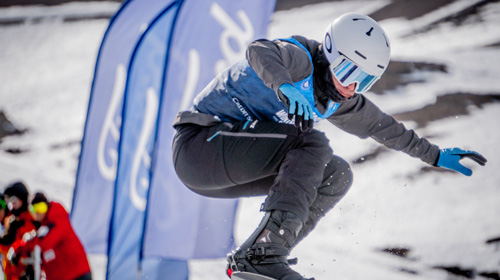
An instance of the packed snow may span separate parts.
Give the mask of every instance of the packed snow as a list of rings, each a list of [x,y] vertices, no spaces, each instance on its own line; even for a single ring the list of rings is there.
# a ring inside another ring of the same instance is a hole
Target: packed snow
[[[500,245],[484,243],[490,239],[500,237],[500,166],[498,144],[500,137],[497,121],[500,111],[500,103],[490,103],[481,107],[469,106],[470,114],[451,117],[432,122],[423,128],[410,121],[405,124],[441,147],[459,147],[478,151],[489,160],[485,168],[464,160],[475,172],[470,178],[453,172],[421,171],[427,164],[396,151],[384,152],[374,159],[351,165],[355,175],[354,184],[347,196],[321,221],[316,230],[291,253],[300,260],[295,270],[315,279],[398,279],[459,279],[436,267],[456,267],[475,271],[477,279],[490,279],[477,274],[499,272],[500,260]],[[28,131],[22,135],[3,138],[0,144],[0,188],[17,179],[25,180],[32,192],[41,190],[70,210],[76,170],[96,55],[108,22],[104,19],[70,22],[62,22],[62,17],[76,13],[109,13],[119,8],[117,3],[93,2],[75,5],[0,8],[0,19],[19,18],[44,18],[35,22],[28,21],[24,24],[0,25],[0,108],[15,125]],[[405,36],[426,25],[478,1],[461,0],[413,20],[394,18],[380,22],[389,35],[394,59],[444,63],[449,72],[425,74],[426,82],[400,87],[383,95],[365,94],[389,114],[418,109],[435,102],[436,96],[459,92],[479,94],[500,94],[500,48],[489,48],[484,46],[500,42],[500,3],[492,3],[481,9],[482,20],[467,22],[460,26],[444,24],[428,32]],[[275,13],[269,28],[269,39],[297,34],[320,40],[327,25],[337,16],[348,11],[370,13],[385,5],[388,1],[342,1],[312,5]],[[365,140],[344,133],[325,122],[317,127],[326,132],[336,153],[351,162],[371,152],[380,145],[371,139]],[[262,216],[257,214],[264,197],[241,199],[235,231],[236,244],[240,244],[254,229]],[[225,259],[190,261],[191,280],[225,279]],[[94,279],[105,279],[105,256],[90,256]],[[410,249],[405,258],[383,252],[387,248]],[[20,154],[8,153],[6,149],[20,149]]]

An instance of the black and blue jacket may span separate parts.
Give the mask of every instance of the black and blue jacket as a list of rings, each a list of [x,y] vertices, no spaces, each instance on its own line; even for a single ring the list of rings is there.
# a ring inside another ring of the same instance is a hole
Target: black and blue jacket
[[[261,120],[272,121],[282,123],[294,123],[287,116],[287,107],[279,99],[274,90],[265,85],[263,81],[249,64],[247,60],[243,60],[233,65],[217,76],[210,86],[206,87],[194,100],[194,110],[198,112],[213,115],[226,122],[230,122],[246,120]],[[316,103],[314,95],[313,77],[314,67],[311,67],[310,71],[305,71],[306,77],[303,79],[295,82],[291,81],[295,87],[304,95],[309,102],[315,114],[315,122],[326,118],[333,114],[340,104],[335,102],[329,101],[326,109],[322,114],[316,107]],[[293,38],[281,40],[294,44],[299,47],[307,54],[310,64],[313,65],[311,54],[300,42]]]
[[[280,86],[285,83],[293,84],[308,100],[314,109],[316,122],[325,119],[341,129],[362,138],[371,138],[392,149],[399,150],[430,164],[434,163],[439,154],[439,147],[420,137],[390,116],[384,113],[364,95],[356,94],[348,100],[337,102],[332,101],[335,90],[331,76],[328,71],[328,63],[322,52],[322,48],[319,42],[295,35],[291,38],[271,41],[262,39],[253,42],[248,46],[246,59],[233,65],[218,75],[194,100],[192,110],[179,112],[173,127],[185,124],[196,124],[202,126],[207,126],[220,122],[235,122],[252,120],[269,121],[293,124],[287,117],[287,107],[279,99],[277,94]]]

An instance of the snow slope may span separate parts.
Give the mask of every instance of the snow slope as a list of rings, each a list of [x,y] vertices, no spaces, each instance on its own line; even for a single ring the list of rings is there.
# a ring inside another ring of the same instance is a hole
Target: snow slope
[[[346,197],[324,218],[315,231],[294,250],[293,256],[299,257],[298,271],[318,279],[459,279],[436,267],[458,267],[469,270],[476,279],[491,279],[478,274],[499,271],[500,253],[499,247],[484,241],[500,236],[500,165],[497,144],[500,139],[500,132],[497,120],[500,110],[500,103],[490,103],[481,107],[469,106],[470,114],[442,119],[421,128],[411,121],[405,124],[441,147],[459,147],[477,150],[489,159],[484,169],[470,163],[475,174],[471,177],[448,172],[421,172],[426,164],[397,152],[386,152],[373,160],[351,165],[355,175],[354,185]],[[37,23],[0,26],[0,108],[18,127],[29,129],[24,135],[4,138],[0,145],[0,187],[16,179],[23,179],[33,191],[41,190],[70,209],[76,168],[96,54],[103,34],[107,26],[107,20],[63,22],[60,17],[83,10],[93,13],[109,12],[118,8],[117,4],[96,2],[49,7],[17,7],[0,9],[0,18],[51,16]],[[488,44],[499,42],[500,3],[489,4],[481,10],[482,21],[471,20],[462,26],[444,24],[429,32],[407,37],[403,36],[476,1],[461,0],[412,21],[401,18],[380,21],[390,37],[394,59],[445,63],[449,73],[415,73],[425,77],[427,82],[407,85],[382,95],[367,93],[368,97],[388,113],[396,113],[417,109],[434,102],[437,96],[458,92],[481,94],[500,93],[500,48],[484,48]],[[369,13],[384,5],[387,1],[343,1],[312,5],[275,14],[269,30],[269,38],[299,34],[320,40],[324,29],[336,16],[349,11]],[[335,152],[351,162],[369,153],[379,146],[374,140],[362,140],[342,132],[326,123],[318,126],[328,134]],[[264,197],[241,199],[236,228],[236,240],[239,244],[250,234],[260,220],[261,215],[256,215]],[[191,261],[191,280],[224,279],[225,259]],[[94,279],[104,279],[105,259],[101,256],[91,256]],[[380,251],[387,248],[409,249],[406,259]],[[23,153],[13,154],[5,151],[10,148],[19,148]]]

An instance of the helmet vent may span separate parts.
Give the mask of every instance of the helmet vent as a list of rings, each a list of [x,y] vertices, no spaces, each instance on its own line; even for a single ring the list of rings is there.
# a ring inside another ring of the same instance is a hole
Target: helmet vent
[[[378,64],[377,66],[378,68],[385,69],[385,67],[381,65]]]
[[[371,33],[374,29],[372,26],[371,29],[367,32],[366,33],[367,36],[371,36]]]
[[[367,59],[366,56],[365,56],[359,52],[360,51],[355,50],[355,53],[361,57],[366,60]]]

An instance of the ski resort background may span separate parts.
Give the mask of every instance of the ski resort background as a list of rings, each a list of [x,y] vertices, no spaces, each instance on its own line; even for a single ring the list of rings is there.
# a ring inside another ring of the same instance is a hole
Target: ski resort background
[[[439,145],[473,147],[490,159],[488,165],[467,179],[453,174],[439,174],[414,160],[378,149],[376,143],[361,142],[326,125],[318,127],[331,136],[333,149],[352,162],[355,175],[354,187],[341,204],[328,215],[311,237],[293,252],[301,258],[297,270],[320,279],[344,278],[357,279],[451,279],[462,277],[482,279],[497,279],[500,255],[495,242],[500,235],[499,177],[496,144],[500,138],[493,121],[498,115],[499,76],[498,33],[500,6],[494,1],[446,1],[445,5],[415,17],[379,19],[390,38],[393,48],[393,74],[399,82],[391,85],[387,79],[378,82],[384,89],[374,88],[369,99]],[[190,1],[174,1],[159,8],[154,15],[149,14],[149,24],[139,25],[139,30],[127,25],[117,38],[136,35],[135,42],[112,53],[115,64],[109,64],[107,70],[98,70],[110,39],[113,20],[67,21],[63,19],[115,13],[134,3],[130,0],[127,6],[114,3],[75,3],[52,7],[13,7],[0,9],[0,19],[6,23],[28,18],[21,24],[0,25],[0,77],[0,107],[14,124],[27,131],[2,139],[0,146],[1,185],[23,177],[35,189],[42,189],[73,212],[72,217],[87,216],[91,219],[81,228],[92,233],[88,238],[78,230],[81,239],[107,240],[109,229],[124,224],[126,234],[134,228],[119,217],[105,225],[104,233],[99,233],[101,222],[113,208],[138,209],[130,206],[141,201],[97,203],[106,197],[104,190],[84,191],[77,185],[73,204],[72,195],[87,106],[90,120],[100,74],[106,71],[110,78],[107,93],[142,91],[153,100],[157,93],[158,109],[169,97],[158,98],[161,75],[151,75],[152,89],[130,82],[130,77],[151,68],[146,59],[139,59],[152,50],[161,50],[158,61],[165,62],[167,42],[177,43],[176,35],[165,38],[167,30],[155,27],[181,19]],[[231,227],[234,222],[236,245],[251,232],[261,217],[245,214],[257,212],[263,198],[240,199],[238,209],[255,209],[233,213],[237,203],[225,201],[232,217],[208,220],[225,225],[226,233],[216,237],[208,229],[188,219],[174,220],[178,214],[204,214],[208,217],[223,217],[203,210],[196,196],[187,203],[170,197],[154,211],[146,210],[147,219],[134,218],[140,229],[146,228],[145,247],[148,241],[148,220],[161,227],[177,230],[177,239],[159,235],[149,246],[162,251],[160,244],[171,242],[185,254],[191,254],[210,241],[189,242],[185,237],[198,233],[226,246],[232,235]],[[320,40],[325,27],[336,16],[348,11],[374,15],[388,5],[387,1],[343,1],[312,5],[274,13],[267,36],[263,21],[260,36],[272,38],[301,34]],[[157,150],[149,139],[130,139],[143,144],[139,161],[128,167],[121,164],[109,145],[127,145],[116,140],[116,124],[122,125],[119,135],[126,135],[126,115],[116,112],[108,118],[101,116],[111,133],[105,140],[105,146],[94,145],[96,150],[104,149],[105,163],[115,163],[116,170],[136,174],[137,190],[150,197],[160,197],[154,194],[152,169],[159,164],[150,153]],[[152,258],[130,254],[134,262],[143,257],[142,273],[168,273],[175,279],[172,271],[177,271],[180,279],[223,279],[225,259]],[[193,88],[176,91],[196,93],[203,85],[193,68],[215,76],[214,66],[206,66],[199,49],[187,46],[182,53],[168,56],[181,68],[166,67],[164,71],[177,71],[180,89],[198,78],[200,82]],[[107,249],[97,242],[86,244],[95,280],[116,275],[108,266],[118,269],[129,260],[122,259],[116,263],[100,254],[91,253],[89,247]],[[205,7],[204,14],[219,30],[219,36],[205,34],[212,38],[228,36],[214,18],[229,19],[241,29],[232,30],[240,35],[245,22],[236,10],[226,9],[227,18],[218,8]],[[96,128],[90,133],[87,119],[77,181],[91,178],[82,175],[82,164],[87,140],[103,131]],[[152,129],[155,138],[167,137],[154,129],[171,127],[152,121]],[[118,62],[125,49],[134,54],[121,67]],[[133,103],[146,103],[130,99],[114,105],[125,109]],[[237,41],[229,40],[228,50],[238,49]],[[112,191],[128,182],[108,184]],[[171,102],[173,115],[178,109],[179,100]],[[207,51],[213,61],[221,60],[213,52]],[[140,252],[138,243],[134,243],[130,250]],[[110,253],[124,254],[110,245]],[[187,235],[177,226],[188,227]],[[377,164],[379,158],[384,158],[384,165]],[[160,216],[150,220],[151,212]],[[187,38],[178,41],[189,43]]]

